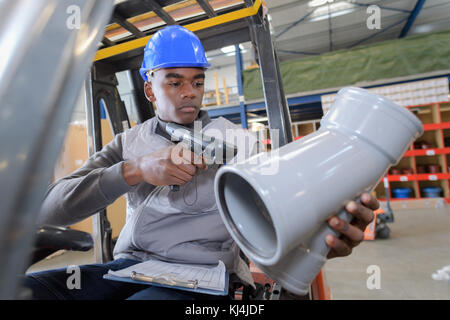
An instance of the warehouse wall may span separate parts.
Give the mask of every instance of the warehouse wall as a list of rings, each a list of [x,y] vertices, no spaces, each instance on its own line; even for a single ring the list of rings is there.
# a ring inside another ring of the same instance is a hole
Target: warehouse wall
[[[87,136],[86,125],[85,103],[84,98],[84,87],[78,98],[72,118],[67,131],[65,140],[56,165],[54,171],[54,180],[56,180],[70,174],[82,166],[88,158]],[[123,195],[107,208],[107,214],[113,230],[112,237],[117,237],[125,222],[126,201]],[[101,119],[102,133],[102,143],[104,145],[111,141],[113,137],[110,126],[107,119]],[[70,227],[74,229],[92,233],[92,218],[88,218]],[[120,79],[124,84],[123,75],[120,75]],[[125,89],[120,88],[126,93],[127,89],[125,86]]]
[[[69,126],[64,144],[54,171],[54,181],[69,174],[81,167],[88,158],[87,136],[85,122],[72,122]],[[107,208],[107,215],[112,227],[113,233],[113,238],[118,236],[125,222],[126,212],[126,203],[125,198],[123,195]],[[102,139],[104,145],[111,141],[113,136],[112,135],[109,124],[106,119],[102,119]],[[90,217],[72,226],[70,228],[87,232],[92,233],[92,218]]]
[[[371,45],[356,47],[352,49],[335,51],[318,56],[296,60],[281,62],[280,65],[285,93],[292,94],[323,89],[337,88],[348,85],[414,75],[418,75],[435,71],[450,70],[450,30],[430,34],[414,36],[396,40],[387,41]],[[244,71],[244,95],[247,100],[263,98],[262,85],[259,70]]]

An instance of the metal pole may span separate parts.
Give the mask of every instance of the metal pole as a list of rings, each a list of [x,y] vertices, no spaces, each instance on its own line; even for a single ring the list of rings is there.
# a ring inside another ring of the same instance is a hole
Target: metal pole
[[[217,106],[220,106],[221,104],[221,98],[219,86],[218,81],[218,77],[217,72],[214,72],[215,89],[216,101]]]
[[[96,153],[99,147],[99,140],[101,145],[101,136],[96,135],[96,133],[101,133],[99,109],[94,108],[93,93],[93,84],[92,75],[91,71],[85,81],[85,105],[86,119],[87,135],[88,153],[89,157]],[[103,255],[102,236],[101,220],[100,213],[97,213],[92,216],[92,233],[94,244],[94,259],[96,263],[104,263]]]
[[[417,17],[421,11],[424,4],[425,4],[426,0],[418,0],[406,23],[400,34],[399,38],[403,38],[403,37],[407,36],[408,33],[410,29],[414,23]]]
[[[235,59],[236,63],[237,83],[238,93],[239,97],[240,109],[241,124],[243,128],[248,129],[248,123],[247,118],[245,101],[243,93],[242,70],[243,72],[243,61],[241,52],[239,44],[235,45]]]
[[[291,127],[291,120],[286,98],[284,92],[278,60],[273,45],[268,22],[266,18],[261,18],[263,22],[259,22],[257,17],[252,17],[252,30],[258,53],[259,63],[262,80],[268,118],[271,137],[276,137],[273,130],[278,130],[279,142],[271,138],[272,142],[272,149],[281,146],[293,141],[293,137]]]
[[[120,97],[117,87],[118,82],[115,75],[111,75],[100,79],[96,79],[92,72],[86,83],[87,88],[86,93],[86,107],[87,105],[86,115],[88,127],[88,139],[92,146],[89,150],[89,157],[103,148],[102,138],[101,117],[101,105],[105,109],[114,135],[124,131],[130,127],[129,121],[125,106]],[[96,214],[92,218],[94,244],[94,257],[96,262],[103,263],[113,260],[112,237],[112,228],[107,216],[107,209],[102,209]]]

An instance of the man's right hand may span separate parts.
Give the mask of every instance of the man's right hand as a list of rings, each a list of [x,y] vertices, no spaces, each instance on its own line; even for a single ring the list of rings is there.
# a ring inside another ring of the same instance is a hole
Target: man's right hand
[[[203,159],[189,150],[183,148],[181,144],[177,144],[140,157],[134,160],[129,160],[125,161],[122,168],[122,172],[125,180],[131,187],[141,182],[146,182],[155,186],[178,185],[183,185],[191,180],[194,176],[198,168],[204,170],[208,169]]]

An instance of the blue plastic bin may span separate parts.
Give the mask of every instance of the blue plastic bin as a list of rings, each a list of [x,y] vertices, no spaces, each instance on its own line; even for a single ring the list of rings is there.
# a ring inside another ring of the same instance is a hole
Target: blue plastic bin
[[[426,188],[422,188],[422,191],[423,197],[430,198],[437,198],[441,196],[442,192],[442,188],[438,187],[424,187]]]
[[[410,193],[411,195],[412,189],[410,188],[393,188],[392,190],[393,198],[398,198],[396,199],[403,198],[410,198]]]

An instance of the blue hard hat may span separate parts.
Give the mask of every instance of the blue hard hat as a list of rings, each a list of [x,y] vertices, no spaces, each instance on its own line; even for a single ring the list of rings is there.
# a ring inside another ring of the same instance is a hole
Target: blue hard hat
[[[142,65],[140,69],[140,73],[145,82],[149,80],[146,75],[147,71],[151,71],[162,68],[185,67],[191,67],[207,68],[211,65],[207,60],[204,49],[198,37],[192,32],[181,26],[176,25],[172,25],[164,28],[155,33],[150,39],[145,47]]]

